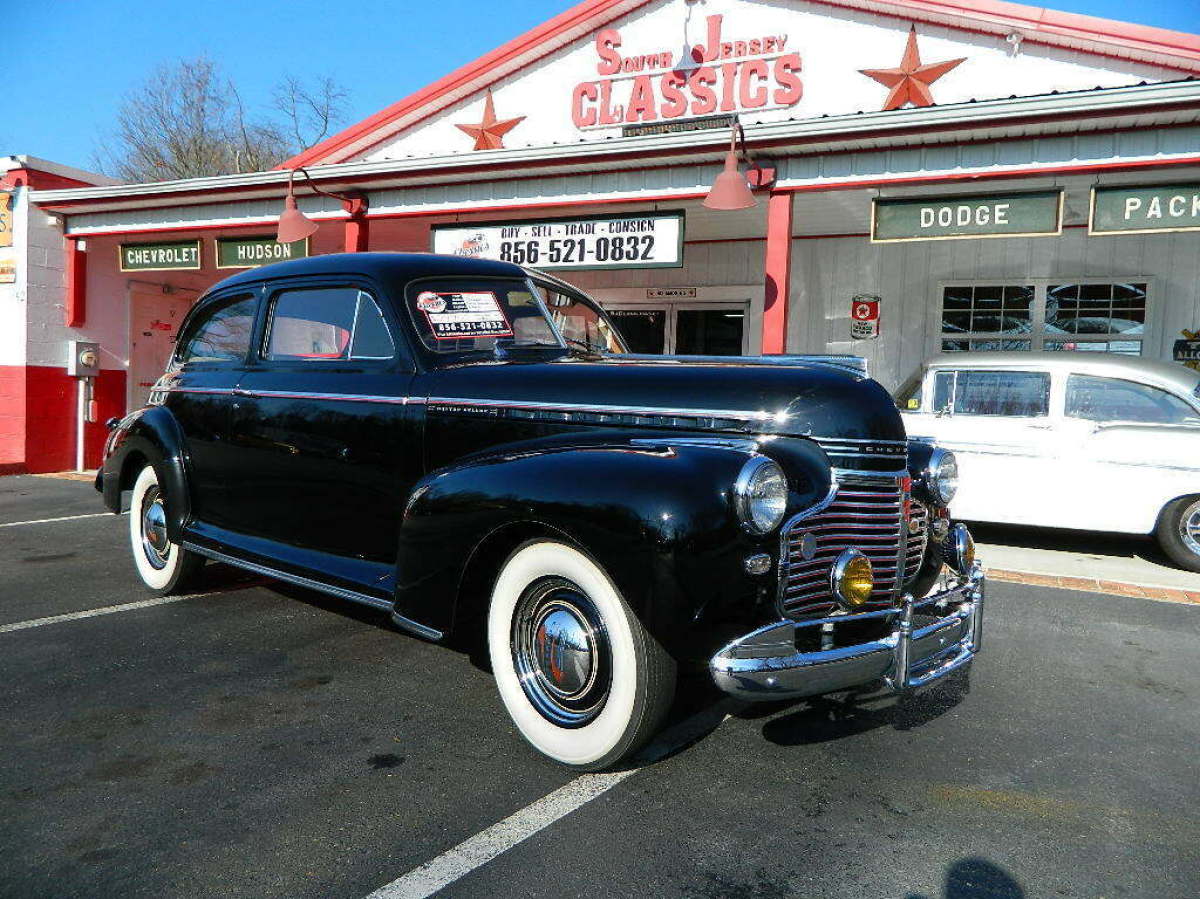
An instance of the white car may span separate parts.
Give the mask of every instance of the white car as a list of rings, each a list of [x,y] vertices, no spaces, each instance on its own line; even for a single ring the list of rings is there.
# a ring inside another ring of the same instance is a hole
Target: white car
[[[956,454],[961,485],[955,499],[956,516],[967,520],[1154,535],[1166,553],[1182,567],[1200,572],[1200,373],[1182,365],[1113,355],[1072,352],[976,352],[941,355],[926,362],[895,394],[910,437],[928,437]]]

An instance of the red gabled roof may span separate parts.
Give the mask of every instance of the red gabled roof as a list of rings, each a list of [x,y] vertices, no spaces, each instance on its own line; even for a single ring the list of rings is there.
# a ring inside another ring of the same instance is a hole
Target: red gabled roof
[[[1200,35],[995,0],[806,0],[810,2],[990,33],[1020,32],[1026,41],[1055,45],[1106,56],[1114,56],[1184,72],[1200,72]],[[576,36],[590,33],[653,0],[585,0],[574,7],[388,107],[280,164],[281,169],[344,161],[348,155],[362,151],[441,110],[462,97],[477,92],[523,66],[551,54]]]

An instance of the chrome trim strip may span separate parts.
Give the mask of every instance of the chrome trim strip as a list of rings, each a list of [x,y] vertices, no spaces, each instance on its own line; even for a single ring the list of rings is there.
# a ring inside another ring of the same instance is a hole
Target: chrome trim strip
[[[508,408],[555,412],[592,412],[602,414],[661,415],[676,417],[705,418],[719,418],[763,422],[771,421],[782,422],[791,416],[785,412],[770,413],[766,411],[691,409],[682,409],[663,407],[565,403],[469,398],[439,397],[430,396],[426,401],[427,405],[474,406],[482,408]]]
[[[443,636],[442,632],[406,618],[396,613],[390,601],[273,568],[233,556],[184,540],[181,547],[219,562],[260,574],[390,613],[393,621],[399,626],[419,636],[432,640],[440,640]]]

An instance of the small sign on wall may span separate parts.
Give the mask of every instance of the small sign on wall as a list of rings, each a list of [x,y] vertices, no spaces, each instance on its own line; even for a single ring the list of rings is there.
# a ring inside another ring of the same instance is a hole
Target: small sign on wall
[[[646,295],[647,299],[672,299],[697,298],[697,288],[691,287],[689,288],[646,288]]]
[[[1093,187],[1089,223],[1089,235],[1171,232],[1200,230],[1200,182],[1187,184],[1116,187]]]
[[[120,244],[119,249],[120,272],[141,271],[184,270],[201,270],[201,239],[190,240],[129,244]]]
[[[292,243],[282,244],[277,242],[274,236],[218,238],[215,241],[216,255],[216,268],[221,269],[257,267],[271,263],[309,257],[310,253],[310,239],[306,238]]]
[[[13,194],[9,192],[0,192],[0,248],[12,247],[14,226],[13,213]]]
[[[1200,371],[1200,332],[1194,332],[1183,330],[1184,339],[1176,340],[1173,346],[1173,360],[1190,368]]]
[[[851,338],[856,340],[876,339],[879,335],[880,309],[881,297],[873,295],[857,295],[852,298],[851,305],[851,323],[850,330]]]
[[[1055,191],[908,199],[876,198],[872,204],[871,242],[888,242],[1005,237],[1053,236],[1061,234],[1063,191]]]

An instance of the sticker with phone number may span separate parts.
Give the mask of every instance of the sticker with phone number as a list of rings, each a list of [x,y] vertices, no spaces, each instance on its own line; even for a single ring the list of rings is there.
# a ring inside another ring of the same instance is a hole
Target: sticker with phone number
[[[513,333],[495,294],[491,292],[471,292],[443,293],[426,291],[419,294],[416,299],[417,308],[425,314],[434,337],[439,340],[499,337],[511,337]]]

